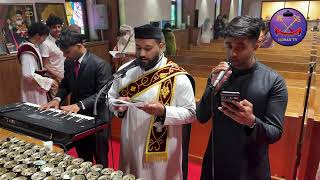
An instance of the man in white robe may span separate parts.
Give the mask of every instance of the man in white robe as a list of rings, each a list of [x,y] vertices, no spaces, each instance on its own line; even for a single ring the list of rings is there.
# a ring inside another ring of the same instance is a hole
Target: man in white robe
[[[148,80],[149,75],[164,69],[169,66],[168,59],[163,55],[162,51],[164,44],[160,41],[163,37],[161,29],[148,25],[135,28],[136,48],[137,59],[123,65],[120,70],[134,64],[139,66],[129,69],[126,73],[126,77],[121,79],[115,80],[108,94],[109,102],[111,109],[118,117],[122,118],[120,156],[120,170],[134,175],[138,178],[157,180],[178,180],[183,179],[182,170],[182,125],[190,123],[194,120],[195,112],[195,102],[194,93],[191,82],[186,72],[180,72],[173,75],[174,81],[173,86],[167,84],[162,88],[164,83],[149,83]],[[143,101],[144,105],[137,107],[133,107],[117,106],[113,103],[118,99],[129,101],[130,97],[135,100]],[[150,139],[150,134],[167,131],[166,138],[155,140]],[[166,139],[166,152],[152,153],[150,147],[156,148],[160,147]],[[159,103],[159,100],[169,94],[171,95],[171,99],[170,104]],[[124,95],[126,85],[130,91],[137,89],[141,91],[140,93]],[[159,73],[158,76],[153,76],[155,81],[166,77],[167,73]],[[135,81],[137,82],[138,88],[127,86]],[[155,132],[150,129],[156,128]]]
[[[31,25],[28,31],[29,37],[28,41],[21,44],[18,51],[18,58],[21,64],[21,71],[22,75],[21,82],[21,101],[33,103],[38,104],[42,104],[47,103],[47,92],[49,91],[52,84],[53,80],[49,78],[43,76],[45,72],[43,68],[41,55],[37,46],[43,42],[49,34],[49,30],[47,26],[41,23],[35,23]]]

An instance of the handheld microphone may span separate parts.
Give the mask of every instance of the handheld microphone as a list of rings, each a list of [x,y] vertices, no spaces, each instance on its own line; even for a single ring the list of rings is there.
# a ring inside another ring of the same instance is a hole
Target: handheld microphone
[[[227,71],[228,72],[231,68],[231,62],[230,61],[226,62],[228,63],[228,68],[226,70],[220,71],[214,83],[211,84],[213,88],[217,88],[216,87],[220,81],[221,81]]]

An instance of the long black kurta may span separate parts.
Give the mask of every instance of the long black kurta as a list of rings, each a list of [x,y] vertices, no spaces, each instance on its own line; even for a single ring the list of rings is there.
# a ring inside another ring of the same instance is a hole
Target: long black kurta
[[[265,180],[270,179],[270,172],[268,150],[270,144],[274,143],[280,139],[283,129],[283,123],[288,97],[287,90],[284,79],[272,70],[259,62],[256,62],[252,68],[248,70],[239,70],[233,69],[233,73],[226,83],[223,85],[222,90],[231,91],[238,91],[241,95],[241,100],[245,99],[253,104],[253,111],[256,118],[256,124],[253,129],[238,123],[225,115],[217,109],[221,105],[219,92],[212,98],[212,93],[208,85],[200,102],[197,107],[197,117],[200,122],[205,123],[212,117],[213,121],[214,155],[214,180]],[[212,142],[210,137],[203,162],[201,180],[212,180]],[[212,80],[208,79],[208,84]]]

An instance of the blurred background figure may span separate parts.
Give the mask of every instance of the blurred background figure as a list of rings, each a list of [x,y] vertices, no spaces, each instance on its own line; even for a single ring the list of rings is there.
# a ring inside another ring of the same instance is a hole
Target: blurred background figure
[[[113,72],[117,71],[118,68],[123,64],[129,61],[134,59],[135,57],[136,48],[135,43],[134,32],[132,27],[128,25],[125,24],[120,26],[120,35],[119,35],[117,43],[113,50],[115,51],[119,51],[119,53],[117,53],[115,58],[113,58]]]
[[[228,24],[228,18],[226,14],[225,13],[222,17],[222,20],[225,26]]]
[[[269,30],[269,22],[267,21],[264,22],[260,17],[260,19],[256,18],[256,20],[260,27],[260,34],[258,39],[258,43],[260,48],[272,48],[274,46],[273,42],[273,38],[272,38],[270,33]]]
[[[206,18],[203,24],[200,28],[200,31],[198,35],[198,44],[200,43],[204,43],[209,44],[211,42],[213,35],[212,23],[211,23],[209,18]]]
[[[85,34],[81,34],[81,27],[75,24],[72,24],[68,26],[67,29],[71,31],[73,31],[79,33],[81,37],[84,42],[88,41],[88,36],[87,38]]]
[[[225,23],[221,15],[218,15],[214,23],[214,39],[218,39],[219,37],[223,37],[223,30],[225,27]],[[224,15],[225,17],[226,20],[226,15]]]
[[[316,21],[316,23],[311,29],[312,32],[319,32],[319,24],[320,26],[319,22],[320,24],[320,20],[319,17]]]
[[[164,29],[162,30],[165,40],[166,47],[165,54],[168,55],[176,55],[176,42],[174,33],[172,32],[172,28],[170,23],[167,23],[164,25]]]
[[[274,45],[273,39],[270,33],[269,28],[269,23],[271,22],[266,21],[265,23],[264,21],[265,27],[264,31],[263,29],[262,32],[264,36],[264,39],[263,37],[262,42],[260,48],[272,48]]]

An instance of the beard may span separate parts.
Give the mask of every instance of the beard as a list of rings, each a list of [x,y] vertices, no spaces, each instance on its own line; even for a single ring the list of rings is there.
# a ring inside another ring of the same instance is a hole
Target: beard
[[[147,71],[155,67],[162,58],[160,58],[160,54],[156,55],[153,59],[148,61],[149,62],[144,62],[139,56],[136,61],[139,67],[145,71]]]
[[[16,20],[15,24],[16,23],[18,25],[22,25],[23,21],[21,20]]]

